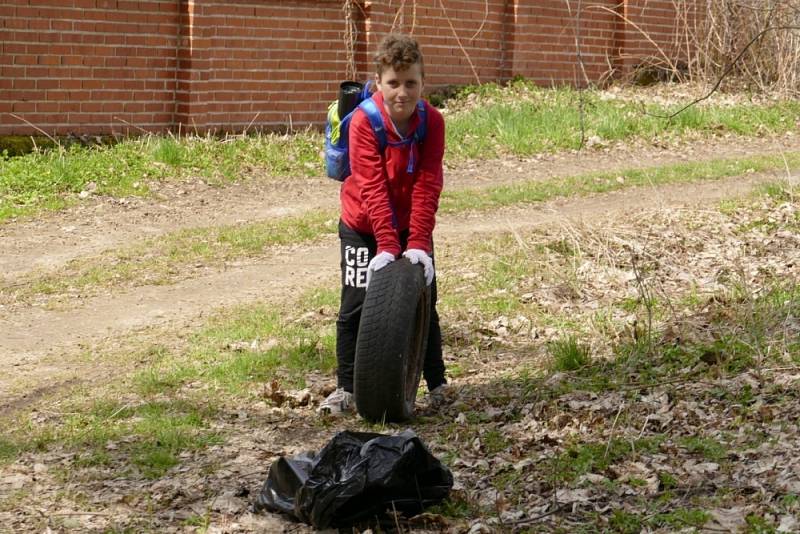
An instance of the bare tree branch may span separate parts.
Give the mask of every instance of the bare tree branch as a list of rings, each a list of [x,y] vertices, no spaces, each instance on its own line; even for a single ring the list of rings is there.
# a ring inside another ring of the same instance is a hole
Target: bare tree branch
[[[582,5],[582,1],[578,0],[577,11],[575,37],[577,61],[584,78],[584,82],[588,85],[588,80],[582,55],[581,44],[581,34],[582,30],[581,25]],[[586,140],[585,127],[584,84],[577,82],[579,95],[579,121],[581,136],[579,149],[583,148]]]
[[[772,31],[783,30],[799,30],[800,26],[779,26],[775,27],[769,27],[762,30],[754,37],[747,44],[727,67],[718,78],[716,82],[710,91],[704,95],[694,100],[670,115],[649,114],[652,116],[670,120],[691,107],[711,97],[719,88],[725,77],[732,71],[736,64],[753,44],[760,40],[764,35]]]

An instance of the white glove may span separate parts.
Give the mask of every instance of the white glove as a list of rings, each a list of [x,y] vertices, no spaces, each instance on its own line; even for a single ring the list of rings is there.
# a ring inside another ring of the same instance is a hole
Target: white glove
[[[368,287],[372,276],[374,272],[379,270],[395,260],[395,256],[393,254],[384,251],[377,254],[368,264],[366,278],[366,286]]]
[[[403,254],[403,256],[409,259],[412,264],[422,263],[424,269],[424,273],[426,280],[426,285],[431,285],[434,277],[434,268],[432,259],[426,252],[420,249],[408,249]]]

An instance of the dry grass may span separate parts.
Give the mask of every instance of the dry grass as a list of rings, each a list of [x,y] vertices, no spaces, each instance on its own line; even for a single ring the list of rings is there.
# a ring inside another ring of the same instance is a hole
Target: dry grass
[[[713,82],[726,75],[723,87],[748,89],[763,92],[774,92],[786,95],[796,95],[800,86],[800,4],[792,0],[776,0],[769,2],[753,0],[716,0],[711,2],[695,0],[674,0],[675,8],[678,13],[675,43],[678,55],[687,59],[688,76]]]

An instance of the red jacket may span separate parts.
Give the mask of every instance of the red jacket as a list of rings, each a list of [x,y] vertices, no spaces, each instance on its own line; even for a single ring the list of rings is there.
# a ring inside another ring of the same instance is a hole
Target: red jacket
[[[432,234],[441,191],[443,186],[444,120],[440,112],[426,102],[427,128],[423,143],[398,146],[387,146],[381,155],[376,136],[365,113],[359,110],[353,115],[349,130],[349,155],[352,174],[343,183],[340,194],[343,223],[352,229],[362,233],[373,234],[377,240],[378,252],[386,251],[397,256],[402,252],[398,232],[409,229],[408,247],[432,252]],[[388,142],[401,142],[383,105],[383,95],[378,92],[372,97],[382,114]],[[417,161],[413,174],[406,173],[411,150],[415,150]],[[420,121],[416,110],[410,120],[408,131],[412,136]],[[393,226],[393,208],[398,227]]]

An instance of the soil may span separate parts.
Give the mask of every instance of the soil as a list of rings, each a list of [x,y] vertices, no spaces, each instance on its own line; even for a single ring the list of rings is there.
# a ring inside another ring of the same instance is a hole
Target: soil
[[[110,354],[130,355],[149,344],[176,346],[211,314],[226,307],[255,302],[280,302],[308,287],[338,283],[338,242],[332,236],[311,244],[280,249],[275,254],[214,269],[198,269],[195,275],[170,285],[136,287],[73,298],[57,308],[22,303],[0,308],[0,365],[8,372],[0,374],[0,407],[6,415],[35,405],[37,417],[60,417],[35,403],[43,397],[55,398],[65,390],[84,385],[100,386],[139,364],[135,358],[106,358]],[[48,524],[55,517],[69,517],[73,529],[102,530],[121,517],[134,518],[141,510],[153,508],[151,528],[179,532],[182,519],[214,512],[226,518],[218,531],[307,532],[274,516],[249,514],[242,488],[252,495],[264,480],[268,464],[278,456],[320,446],[323,435],[348,425],[347,421],[323,432],[306,413],[267,407],[262,403],[238,407],[222,407],[218,427],[232,437],[208,454],[194,453],[176,473],[157,481],[130,480],[108,474],[69,484],[102,512],[83,516],[69,508],[57,509],[50,505],[51,497],[65,507],[57,466],[71,463],[63,451],[31,454],[0,472],[7,486],[36,483],[36,493],[22,511],[0,512],[0,523],[10,519],[21,529]],[[0,227],[0,272],[4,273],[1,287],[9,287],[34,271],[56,271],[73,259],[91,257],[142,239],[189,228],[258,221],[337,205],[337,184],[327,179],[286,179],[255,180],[217,188],[198,181],[158,184],[153,198],[115,199],[91,197],[65,211],[34,219],[12,221]],[[634,220],[653,208],[695,208],[749,193],[754,186],[786,173],[751,174],[713,182],[630,189],[608,194],[558,200],[536,205],[439,217],[436,238],[439,248],[501,232],[543,227],[599,224],[616,219]],[[446,171],[446,187],[456,189],[552,178],[594,171],[773,153],[793,147],[793,136],[768,139],[725,138],[665,147],[630,145],[535,157],[527,160],[507,159],[466,164]],[[487,397],[497,384],[488,385],[493,371],[514,362],[486,362],[475,398]]]
[[[0,376],[0,405],[20,406],[37,397],[35,384],[47,383],[43,390],[52,390],[55,383],[91,382],[94,373],[103,374],[97,361],[79,365],[75,357],[102,341],[157,327],[192,324],[213,310],[230,305],[283,298],[325,280],[335,281],[338,247],[333,237],[313,245],[296,247],[262,260],[227,265],[219,272],[198,271],[198,276],[167,286],[146,286],[73,300],[69,306],[54,309],[35,305],[0,308],[0,365],[15,372]],[[88,257],[138,240],[188,228],[232,224],[297,214],[312,209],[337,206],[337,182],[323,178],[273,179],[216,187],[200,181],[156,184],[154,198],[91,198],[67,210],[36,219],[13,221],[0,227],[0,266],[6,287],[29,272],[55,270],[75,258]],[[449,240],[480,239],[480,234],[603,218],[640,208],[687,205],[714,201],[748,192],[753,185],[776,177],[773,173],[732,178],[716,182],[641,188],[583,198],[562,199],[533,206],[438,218],[436,240],[445,245]],[[526,160],[509,159],[470,163],[446,171],[446,188],[470,188],[575,175],[586,172],[675,163],[685,161],[774,153],[792,146],[793,137],[767,139],[716,139],[700,144],[659,147],[622,145],[612,148],[539,156]],[[289,269],[285,258],[293,257]]]

